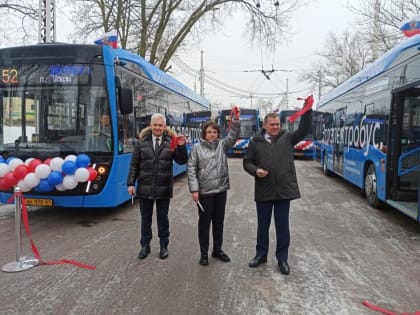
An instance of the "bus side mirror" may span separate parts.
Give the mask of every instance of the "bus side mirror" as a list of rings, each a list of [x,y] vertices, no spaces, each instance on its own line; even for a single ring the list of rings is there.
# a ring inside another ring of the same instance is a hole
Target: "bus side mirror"
[[[118,96],[119,100],[118,100],[120,112],[122,114],[129,114],[133,112],[133,93],[131,89],[129,88],[124,88],[120,87],[119,89],[118,87]]]

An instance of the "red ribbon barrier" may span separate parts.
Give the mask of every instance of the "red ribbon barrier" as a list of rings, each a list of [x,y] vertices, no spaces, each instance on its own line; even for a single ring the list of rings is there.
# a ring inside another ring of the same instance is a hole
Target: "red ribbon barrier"
[[[301,116],[309,110],[311,109],[314,102],[314,99],[312,94],[305,99],[299,97],[297,100],[305,100],[303,107],[303,108],[298,111],[292,115],[288,118],[288,121],[292,123],[299,117]]]
[[[43,261],[35,244],[32,238],[29,225],[28,212],[27,213],[26,201],[24,197],[22,192],[17,192],[7,200],[10,204],[18,195],[21,197],[22,205],[22,221],[27,235],[30,241],[31,245],[32,251],[36,259],[39,260],[40,264],[48,265],[61,264],[71,264],[86,269],[95,270],[96,268],[95,266],[82,263],[72,260],[67,259],[63,259],[51,262]]]
[[[416,311],[416,312],[412,314],[408,313],[401,313],[401,314],[393,312],[394,311],[387,310],[383,308],[376,305],[370,303],[366,301],[363,301],[362,304],[374,310],[382,313],[388,315],[420,315],[420,311]]]

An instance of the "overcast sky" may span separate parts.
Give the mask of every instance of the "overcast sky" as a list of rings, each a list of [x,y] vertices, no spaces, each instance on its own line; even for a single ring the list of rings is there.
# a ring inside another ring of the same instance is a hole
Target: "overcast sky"
[[[204,85],[204,95],[213,102],[221,103],[223,107],[229,107],[233,104],[237,104],[243,107],[255,106],[257,101],[254,95],[267,93],[278,94],[271,99],[275,106],[279,103],[284,93],[288,90],[288,101],[289,107],[302,105],[302,102],[296,101],[296,97],[305,97],[310,94],[318,95],[318,91],[308,90],[307,85],[297,81],[297,76],[301,70],[307,68],[317,60],[316,52],[322,51],[327,34],[331,31],[339,33],[352,26],[353,16],[346,7],[347,0],[312,0],[310,5],[301,9],[295,14],[291,28],[292,34],[287,42],[276,46],[274,54],[260,47],[250,47],[246,37],[243,33],[244,23],[239,17],[226,23],[221,31],[214,35],[206,36],[201,45],[190,51],[188,55],[179,56],[183,62],[198,70],[200,66],[200,51],[203,50],[203,55],[205,74],[211,78]],[[196,81],[196,91],[200,92],[198,78],[194,79],[191,75],[174,66],[173,74],[181,81],[193,87]],[[270,75],[270,80],[267,80],[259,70],[269,70],[273,68],[281,70],[291,70],[291,72],[276,71]],[[225,84],[225,91],[210,84],[214,79]],[[241,96],[235,95],[227,90],[235,86],[240,92]],[[258,70],[255,72],[244,72],[250,70]]]
[[[294,16],[291,29],[292,34],[287,42],[276,46],[274,54],[260,47],[251,47],[243,31],[246,26],[244,20],[239,16],[226,22],[221,30],[216,33],[204,36],[201,44],[187,52],[179,53],[178,57],[171,63],[172,67],[170,74],[199,93],[200,91],[198,76],[193,74],[200,69],[200,58],[202,49],[206,80],[204,86],[204,95],[213,103],[219,103],[224,108],[229,108],[233,103],[243,107],[255,106],[257,102],[256,96],[263,94],[271,94],[264,99],[272,101],[276,105],[280,102],[284,93],[289,92],[288,97],[289,107],[300,106],[302,102],[296,101],[296,97],[305,97],[310,94],[317,95],[317,91],[309,91],[305,84],[297,81],[297,76],[302,69],[306,69],[317,60],[316,52],[322,51],[327,34],[331,31],[339,33],[352,26],[353,17],[346,7],[348,0],[311,0],[309,5],[297,11]],[[68,20],[59,9],[57,15],[57,41],[67,41]],[[268,81],[259,70],[288,70],[292,72],[274,71]],[[215,88],[215,84],[224,88]],[[268,2],[261,1],[265,6]],[[59,0],[56,7],[60,6]],[[232,94],[232,90],[238,91]]]

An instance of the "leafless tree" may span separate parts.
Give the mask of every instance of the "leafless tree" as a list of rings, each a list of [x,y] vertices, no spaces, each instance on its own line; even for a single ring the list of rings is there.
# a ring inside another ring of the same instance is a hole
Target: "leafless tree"
[[[33,32],[34,27],[38,16],[38,1],[34,0],[22,0],[18,1],[4,0],[0,0],[0,29],[3,45],[7,46],[21,42],[29,38],[36,38],[37,34]]]
[[[338,86],[347,79],[361,70],[369,63],[373,61],[371,48],[359,32],[352,33],[348,30],[339,35],[330,32],[325,43],[325,50],[319,54],[319,61],[308,70],[302,72],[300,76],[302,80],[308,82],[312,89],[318,89],[320,95],[324,89],[329,90]]]
[[[366,35],[366,39],[371,45],[373,50],[379,55],[387,51],[403,39],[403,35],[399,28],[404,20],[411,18],[420,13],[420,0],[415,0],[360,0],[356,1],[352,1],[348,8],[358,17],[358,27],[362,33]]]
[[[188,47],[198,40],[203,34],[220,29],[226,19],[240,12],[244,12],[248,15],[246,23],[250,42],[273,47],[282,39],[282,35],[287,33],[288,23],[292,13],[300,6],[304,4],[307,0],[277,1],[273,2],[249,0],[96,0],[67,0],[72,9],[75,16],[79,21],[77,33],[86,38],[101,31],[106,32],[112,29],[117,30],[121,46],[143,56],[151,63],[157,65],[160,69],[167,70],[170,59],[179,50]]]

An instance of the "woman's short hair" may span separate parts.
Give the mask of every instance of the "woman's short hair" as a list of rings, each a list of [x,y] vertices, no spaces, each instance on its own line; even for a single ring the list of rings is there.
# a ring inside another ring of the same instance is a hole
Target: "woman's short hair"
[[[202,127],[202,133],[201,135],[202,139],[206,139],[205,134],[206,136],[206,130],[210,127],[216,130],[217,130],[218,136],[220,136],[220,128],[218,124],[213,121],[206,121]]]

